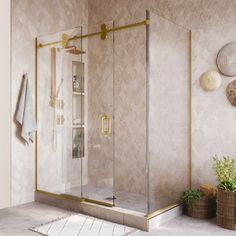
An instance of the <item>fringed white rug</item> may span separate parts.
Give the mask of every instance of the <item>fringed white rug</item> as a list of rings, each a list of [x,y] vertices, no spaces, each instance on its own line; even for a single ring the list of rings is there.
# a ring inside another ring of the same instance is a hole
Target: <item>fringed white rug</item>
[[[135,235],[139,230],[119,224],[114,223],[85,215],[79,214],[75,214],[77,215],[72,215],[68,217],[60,219],[32,228],[31,230],[38,233],[42,235],[51,236],[122,236]]]

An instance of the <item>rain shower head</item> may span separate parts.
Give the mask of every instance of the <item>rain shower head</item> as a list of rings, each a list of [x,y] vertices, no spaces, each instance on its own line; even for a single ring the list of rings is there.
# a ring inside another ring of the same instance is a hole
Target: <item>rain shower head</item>
[[[83,54],[85,54],[85,51],[80,50],[75,47],[77,46],[73,46],[65,48],[67,53],[78,55]]]

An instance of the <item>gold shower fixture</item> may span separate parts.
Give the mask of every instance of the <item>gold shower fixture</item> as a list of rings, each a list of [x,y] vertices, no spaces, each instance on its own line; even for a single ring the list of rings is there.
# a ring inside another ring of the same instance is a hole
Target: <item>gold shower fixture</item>
[[[136,27],[144,25],[149,25],[151,20],[147,19],[146,20],[139,22],[131,24],[115,27],[109,28],[108,29],[106,24],[102,24],[101,26],[101,30],[100,31],[87,34],[83,35],[76,35],[72,37],[69,37],[67,34],[63,34],[61,40],[52,42],[44,43],[40,43],[36,46],[39,48],[43,48],[49,46],[51,46],[57,44],[61,44],[64,48],[68,46],[68,42],[80,39],[91,37],[95,36],[100,35],[101,39],[104,40],[107,38],[108,33],[118,31]]]
[[[76,48],[76,46],[72,45],[74,46],[68,46],[69,39],[70,39],[69,35],[68,35],[64,33],[63,32],[62,37],[61,44],[62,48],[66,49],[67,51],[65,52],[77,55],[84,54],[85,52]]]
[[[77,46],[69,46],[64,49],[68,50],[66,52],[71,54],[80,55],[81,54],[85,54],[85,51],[80,50],[75,47]]]

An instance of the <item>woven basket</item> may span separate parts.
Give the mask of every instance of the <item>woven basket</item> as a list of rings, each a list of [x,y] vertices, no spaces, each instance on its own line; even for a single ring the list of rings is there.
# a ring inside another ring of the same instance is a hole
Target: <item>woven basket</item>
[[[225,228],[233,230],[236,230],[236,192],[224,191],[220,189],[218,189],[217,194],[217,224],[222,227]]]
[[[200,199],[187,204],[187,215],[191,216],[191,217],[204,219],[205,218],[210,218],[215,217],[216,213],[216,199],[214,198],[210,198],[204,197]]]

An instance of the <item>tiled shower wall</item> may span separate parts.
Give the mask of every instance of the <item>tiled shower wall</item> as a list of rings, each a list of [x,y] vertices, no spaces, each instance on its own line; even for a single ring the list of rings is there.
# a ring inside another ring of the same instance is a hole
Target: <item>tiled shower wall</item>
[[[199,85],[199,79],[202,73],[209,69],[217,70],[215,62],[218,51],[225,44],[236,39],[236,34],[235,28],[236,24],[236,1],[208,0],[145,0],[147,1],[139,0],[106,0],[89,0],[89,24],[114,20],[121,25],[125,23],[131,19],[135,21],[145,18],[145,10],[148,9],[173,22],[192,30],[193,34],[193,77],[192,81],[193,91],[192,97],[193,101],[193,112],[192,123],[193,131],[192,135],[193,141],[192,145],[193,151],[192,156],[193,178],[193,184],[196,188],[202,183],[215,183],[215,179],[212,169],[212,156],[215,154],[236,156],[236,151],[234,143],[236,142],[236,108],[230,105],[225,96],[225,89],[228,83],[236,78],[223,76],[223,83],[219,90],[212,92],[204,92]],[[171,173],[166,173],[166,179]]]
[[[34,90],[34,38],[41,35],[44,35],[87,24],[88,15],[87,0],[55,0],[51,1],[45,0],[12,0],[12,113],[13,120],[22,77],[22,74],[27,72],[33,92]],[[15,121],[13,121],[12,136],[12,205],[16,205],[34,200],[34,185],[35,181],[34,158],[34,147],[33,143],[28,146],[24,145],[18,137],[19,135]]]

